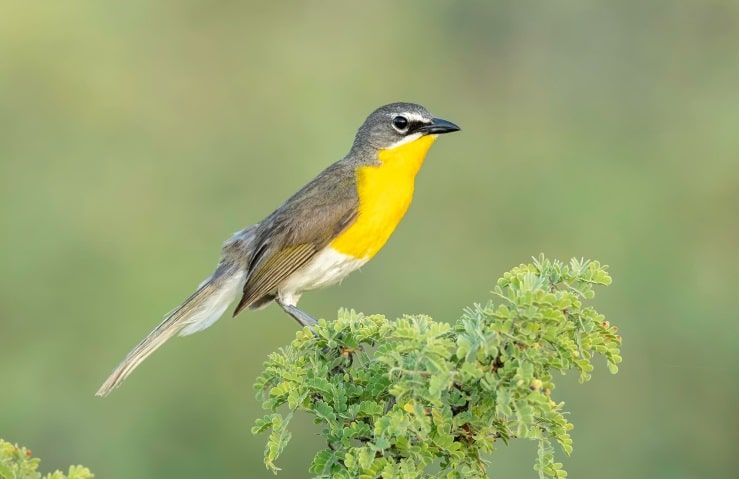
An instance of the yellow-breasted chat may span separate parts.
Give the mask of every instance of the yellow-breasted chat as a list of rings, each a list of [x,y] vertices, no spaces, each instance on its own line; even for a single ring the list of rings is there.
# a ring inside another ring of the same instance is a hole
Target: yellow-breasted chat
[[[173,311],[123,359],[95,395],[103,396],[119,385],[137,366],[172,336],[193,334],[212,325],[238,296],[242,295],[233,316],[246,308],[257,309],[274,301],[303,326],[312,326],[317,320],[295,306],[303,292],[331,285],[362,266],[382,248],[404,215],[412,200],[415,177],[437,135],[460,130],[456,124],[432,116],[426,108],[413,103],[393,103],[381,107],[370,114],[359,129],[349,153],[342,159],[330,165],[262,221],[235,233],[224,245],[217,268],[211,276],[201,283],[195,292]]]

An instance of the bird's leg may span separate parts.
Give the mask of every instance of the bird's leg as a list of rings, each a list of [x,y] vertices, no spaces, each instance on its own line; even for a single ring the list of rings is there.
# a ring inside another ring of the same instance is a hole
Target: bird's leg
[[[317,338],[317,335],[314,330],[313,327],[318,321],[310,315],[293,305],[287,304],[283,302],[278,297],[274,300],[280,307],[303,327],[308,326]],[[358,351],[363,351],[363,347],[361,345],[356,348],[349,348],[339,347],[339,353],[349,361],[349,365],[351,365],[353,360],[353,354]],[[321,351],[324,355],[331,351],[331,348],[326,347]]]
[[[313,325],[317,324],[317,320],[308,314],[293,305],[283,303],[278,297],[275,301],[282,309],[294,319],[302,326],[305,327],[306,326],[313,329]]]

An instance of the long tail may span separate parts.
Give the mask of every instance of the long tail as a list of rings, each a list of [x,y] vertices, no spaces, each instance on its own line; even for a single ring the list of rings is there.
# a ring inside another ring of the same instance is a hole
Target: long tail
[[[96,393],[96,396],[106,396],[123,382],[143,361],[170,338],[177,334],[186,335],[200,331],[208,327],[218,320],[225,310],[242,291],[246,276],[245,259],[253,245],[254,232],[257,224],[235,234],[224,246],[222,259],[213,275],[204,281],[192,295],[179,306],[168,314],[163,321],[132,350],[114,370]]]
[[[244,271],[234,268],[229,272],[224,272],[219,276],[217,270],[212,277],[207,280],[182,304],[166,316],[164,320],[129,353],[110,375],[96,393],[96,396],[107,396],[111,390],[117,387],[150,355],[170,338],[177,334],[186,335],[194,333],[204,329],[213,324],[236,298],[242,289],[245,275]]]

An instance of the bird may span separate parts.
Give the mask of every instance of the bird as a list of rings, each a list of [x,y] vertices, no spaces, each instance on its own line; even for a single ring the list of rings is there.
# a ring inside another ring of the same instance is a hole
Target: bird
[[[183,303],[167,314],[162,322],[131,350],[97,391],[95,396],[106,396],[123,382],[140,364],[166,341],[177,334],[184,336],[206,329],[219,319],[228,307],[241,294],[233,316],[246,309],[259,309],[274,302],[302,326],[311,328],[318,322],[312,316],[296,307],[302,293],[334,284],[369,261],[382,248],[405,214],[413,198],[415,178],[436,138],[440,135],[461,130],[455,123],[433,116],[425,107],[415,103],[397,102],[379,107],[368,116],[358,130],[348,155],[327,167],[263,220],[237,232],[224,243],[216,269]]]

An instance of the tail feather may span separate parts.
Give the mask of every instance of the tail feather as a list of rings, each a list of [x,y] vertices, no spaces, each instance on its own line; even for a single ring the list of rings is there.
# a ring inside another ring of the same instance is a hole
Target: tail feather
[[[144,360],[169,339],[177,334],[186,335],[200,331],[210,326],[222,315],[225,310],[236,298],[241,291],[245,280],[245,271],[234,264],[221,264],[212,277],[203,282],[195,292],[178,307],[168,314],[163,321],[130,352],[111,374],[96,393],[96,396],[107,396],[111,390],[119,386]]]

